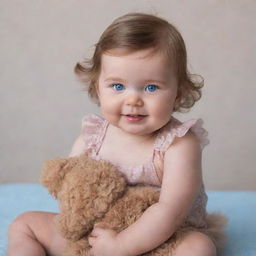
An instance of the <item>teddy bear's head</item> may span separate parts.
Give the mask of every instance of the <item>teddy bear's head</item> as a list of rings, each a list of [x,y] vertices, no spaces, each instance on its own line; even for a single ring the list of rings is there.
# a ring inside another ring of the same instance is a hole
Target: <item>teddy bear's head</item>
[[[92,159],[85,154],[81,155],[82,156],[64,159],[58,158],[47,161],[44,166],[41,177],[41,183],[48,188],[49,192],[59,200],[61,214],[57,216],[56,220],[57,226],[63,236],[71,240],[76,240],[83,236],[91,230],[95,221],[103,217],[110,207],[117,199],[121,197],[126,189],[126,183],[125,179],[118,169],[110,163],[105,161],[97,161]]]

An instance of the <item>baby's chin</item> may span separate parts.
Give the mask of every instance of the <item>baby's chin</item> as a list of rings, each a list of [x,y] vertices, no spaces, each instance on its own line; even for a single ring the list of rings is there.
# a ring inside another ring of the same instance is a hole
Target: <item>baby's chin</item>
[[[118,132],[122,131],[124,133],[137,136],[146,136],[153,135],[169,122],[170,118],[162,119],[154,119],[150,116],[145,115],[143,116],[119,115],[121,116],[116,115],[110,116],[112,115],[107,115],[103,117],[115,128],[117,133]]]

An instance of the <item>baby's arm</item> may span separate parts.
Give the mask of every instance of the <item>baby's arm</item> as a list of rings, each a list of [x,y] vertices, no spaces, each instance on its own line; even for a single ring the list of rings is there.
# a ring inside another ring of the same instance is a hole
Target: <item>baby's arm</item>
[[[159,202],[149,207],[139,219],[125,230],[118,234],[117,239],[126,250],[128,255],[138,255],[151,250],[158,246],[169,238],[176,230],[183,221],[189,212],[198,193],[202,182],[201,165],[201,150],[199,142],[193,133],[190,132],[182,138],[175,139],[175,141],[165,154],[164,165],[164,171],[161,192]]]

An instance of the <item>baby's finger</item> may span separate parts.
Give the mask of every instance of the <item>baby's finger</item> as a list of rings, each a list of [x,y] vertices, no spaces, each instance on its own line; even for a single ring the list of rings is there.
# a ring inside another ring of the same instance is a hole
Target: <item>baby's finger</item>
[[[88,239],[89,245],[92,246],[95,244],[96,238],[91,236],[89,236]]]

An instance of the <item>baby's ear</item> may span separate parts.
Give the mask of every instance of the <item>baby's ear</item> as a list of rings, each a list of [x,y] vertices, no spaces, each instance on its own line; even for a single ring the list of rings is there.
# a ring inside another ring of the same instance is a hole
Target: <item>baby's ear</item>
[[[68,166],[69,159],[55,158],[56,159],[49,160],[45,162],[41,173],[40,179],[40,183],[45,186],[54,197],[57,198],[57,195],[60,190],[62,186],[62,182],[65,176],[69,169]]]

